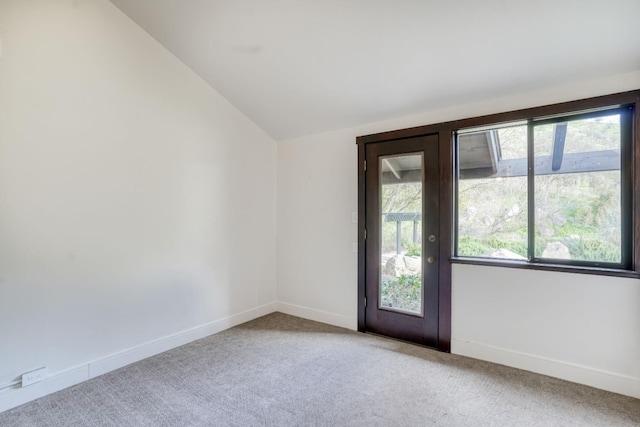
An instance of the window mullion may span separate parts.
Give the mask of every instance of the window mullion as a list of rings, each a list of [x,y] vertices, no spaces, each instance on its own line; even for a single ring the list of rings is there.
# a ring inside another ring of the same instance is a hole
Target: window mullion
[[[534,126],[532,120],[528,120],[527,123],[527,197],[528,229],[528,261],[531,262],[535,260],[535,229],[534,225],[535,221],[534,184],[534,163],[535,159],[534,154]]]

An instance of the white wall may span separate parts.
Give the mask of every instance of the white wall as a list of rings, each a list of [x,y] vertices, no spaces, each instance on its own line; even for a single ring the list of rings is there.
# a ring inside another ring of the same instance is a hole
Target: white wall
[[[347,131],[308,137],[298,141],[278,143],[278,310],[291,314],[352,329],[356,329],[357,265],[357,253],[353,253],[353,245],[356,241],[356,224],[352,222],[352,213],[357,211],[356,162],[355,138]]]
[[[274,310],[276,306],[276,143],[106,0],[4,0],[0,2],[0,37],[4,54],[0,61],[0,389],[0,411],[45,393]],[[45,382],[21,389],[5,388],[25,372],[46,365],[50,375]]]
[[[640,280],[464,265],[453,265],[452,352],[548,374],[626,394],[640,397]],[[640,70],[623,75],[604,76],[597,80],[585,81],[577,80],[570,84],[471,105],[465,105],[343,130],[278,142],[278,307],[282,311],[355,329],[357,324],[357,259],[351,248],[357,237],[357,225],[351,222],[352,212],[357,210],[357,161],[356,136],[595,96],[640,88]]]
[[[465,265],[453,265],[452,352],[543,373],[640,398],[640,280],[552,272]]]

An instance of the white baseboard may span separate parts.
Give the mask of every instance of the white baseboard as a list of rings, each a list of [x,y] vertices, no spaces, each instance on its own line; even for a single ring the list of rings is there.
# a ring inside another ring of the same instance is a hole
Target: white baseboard
[[[546,375],[633,397],[640,398],[640,378],[632,377],[590,367],[535,355],[515,351],[485,344],[453,339],[451,345],[451,353],[457,354]]]
[[[50,374],[44,381],[22,388],[18,386],[4,390],[0,394],[0,412],[7,410],[44,396],[69,387],[114,370],[174,348],[222,331],[276,311],[278,303],[274,302],[202,325],[126,349],[67,370]]]
[[[357,318],[348,316],[341,315],[298,305],[281,302],[277,302],[277,311],[287,314],[331,325],[353,330],[357,330]]]
[[[272,302],[234,315],[155,340],[103,357],[98,360],[89,363],[89,378],[95,377],[127,365],[202,338],[222,331],[276,311],[276,302]]]
[[[0,412],[13,408],[41,397],[72,386],[87,380],[89,373],[89,368],[88,363],[80,366],[72,368],[50,375],[44,380],[38,383],[22,388],[20,386],[3,390],[0,394]]]
[[[273,302],[246,311],[139,345],[51,375],[43,381],[23,388],[10,388],[0,392],[0,412],[4,411],[146,358],[230,328],[276,311],[283,313],[353,330],[357,330],[357,318],[282,302]],[[640,379],[611,372],[484,344],[453,339],[451,349],[452,353],[539,373],[637,398],[640,398]]]

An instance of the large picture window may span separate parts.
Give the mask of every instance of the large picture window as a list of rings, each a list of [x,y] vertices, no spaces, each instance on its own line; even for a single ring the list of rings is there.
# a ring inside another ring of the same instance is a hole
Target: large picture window
[[[468,257],[489,260],[517,260],[527,263],[540,263],[630,269],[632,256],[631,201],[632,174],[631,170],[632,106],[617,106],[585,112],[573,112],[551,117],[533,117],[519,121],[458,130],[456,134],[457,166],[454,252],[457,257]]]

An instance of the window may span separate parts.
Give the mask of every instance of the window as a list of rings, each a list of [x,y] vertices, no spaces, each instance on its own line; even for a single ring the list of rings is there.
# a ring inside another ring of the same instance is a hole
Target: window
[[[438,139],[439,206],[440,232],[437,238],[441,262],[473,264],[640,278],[640,89],[567,102],[450,121],[358,137],[359,166],[363,166],[365,145],[435,135]],[[363,216],[365,203],[363,178],[359,175],[359,212]],[[409,242],[412,236],[408,221],[401,229],[403,238]],[[360,237],[364,238],[366,230],[360,229]]]
[[[560,264],[574,266],[631,269],[632,249],[631,189],[632,183],[631,163],[632,153],[632,106],[614,106],[585,112],[574,112],[548,117],[529,117],[525,120],[457,130],[456,135],[457,160],[455,237],[454,250],[456,256],[490,260],[515,260],[527,263]]]

